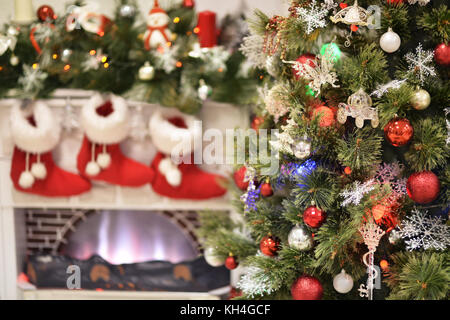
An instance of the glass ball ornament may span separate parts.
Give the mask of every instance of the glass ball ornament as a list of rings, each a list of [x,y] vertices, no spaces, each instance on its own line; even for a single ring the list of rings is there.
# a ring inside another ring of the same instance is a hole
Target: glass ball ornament
[[[442,43],[437,45],[434,51],[434,58],[437,64],[438,64],[442,66],[450,66],[450,45],[445,43]]]
[[[335,124],[335,115],[332,109],[324,105],[316,107],[315,107],[312,112],[312,117],[313,119],[318,118],[320,117],[319,124],[320,127],[327,127],[331,126]]]
[[[12,66],[16,66],[18,65],[20,61],[18,57],[16,55],[12,55],[10,58],[10,63]]]
[[[401,237],[396,229],[393,229],[390,233],[388,238],[389,242],[390,243],[394,245],[398,243],[402,238]]]
[[[208,85],[206,83],[202,78],[199,83],[199,87],[197,92],[200,99],[204,101],[205,100],[212,94],[212,88]]]
[[[135,16],[136,12],[136,7],[133,6],[128,4],[125,4],[120,7],[119,12],[120,16],[126,18],[131,18]]]
[[[277,255],[279,250],[280,250],[280,241],[277,237],[273,236],[264,236],[260,242],[260,249],[263,254],[267,256],[275,256]]]
[[[140,80],[145,81],[149,81],[153,79],[155,74],[155,68],[147,61],[139,70],[138,75]]]
[[[288,242],[289,246],[295,249],[302,251],[306,251],[312,249],[314,244],[312,236],[305,226],[300,226],[298,225],[291,229],[289,233],[288,238]]]
[[[66,48],[62,50],[61,55],[61,60],[64,62],[68,62],[73,52],[74,51],[68,48]]]
[[[382,50],[388,53],[392,53],[396,51],[400,48],[401,43],[401,39],[399,35],[392,30],[392,28],[389,28],[387,32],[382,35],[380,39],[380,46]]]
[[[320,227],[322,225],[326,218],[326,213],[322,210],[321,210],[314,205],[312,205],[307,208],[306,209],[303,214],[303,220],[308,227],[316,228]]]
[[[37,16],[39,19],[39,20],[43,22],[48,21],[52,21],[56,19],[56,16],[52,7],[47,5],[43,5],[39,7],[37,11]]]
[[[423,110],[427,108],[430,105],[431,101],[431,97],[429,93],[426,90],[422,89],[416,89],[413,94],[410,102],[414,109],[419,110]]]
[[[440,182],[437,176],[433,172],[429,171],[423,171],[411,174],[407,181],[406,187],[408,196],[415,202],[421,204],[427,204],[432,202],[438,198],[440,191]]]
[[[353,287],[354,282],[352,277],[346,273],[344,269],[342,269],[340,273],[336,275],[333,279],[333,286],[334,288],[338,293],[345,294],[351,291]]]
[[[217,267],[222,266],[225,262],[222,258],[217,256],[214,248],[212,247],[207,247],[204,251],[204,257],[206,261],[209,265],[213,267]]]
[[[316,66],[315,62],[316,58],[316,56],[310,53],[306,53],[306,54],[301,55],[296,61],[300,63],[301,65],[305,65],[306,64],[313,68],[317,67]],[[298,80],[303,77],[299,73],[299,71],[294,68],[292,70],[295,77]]]
[[[386,140],[391,144],[396,147],[402,146],[407,144],[411,139],[414,133],[413,127],[407,118],[403,118],[396,117],[391,120],[388,123],[384,128],[384,132]]]
[[[311,153],[311,144],[309,140],[308,140],[306,136],[304,136],[295,143],[293,147],[294,156],[299,159],[304,159],[308,157]]]
[[[321,300],[323,296],[323,287],[318,279],[314,277],[306,275],[303,275],[294,282],[291,287],[291,293],[293,300]]]

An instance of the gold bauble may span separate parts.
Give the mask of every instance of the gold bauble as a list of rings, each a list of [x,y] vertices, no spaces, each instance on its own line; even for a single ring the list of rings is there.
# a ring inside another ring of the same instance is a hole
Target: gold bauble
[[[411,103],[414,109],[419,110],[423,110],[427,108],[430,105],[431,99],[430,95],[426,90],[422,89],[418,89],[416,90],[415,90],[411,98]]]

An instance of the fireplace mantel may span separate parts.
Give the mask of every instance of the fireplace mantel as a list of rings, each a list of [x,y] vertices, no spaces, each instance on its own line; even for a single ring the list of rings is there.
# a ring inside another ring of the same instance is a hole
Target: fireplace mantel
[[[9,133],[9,112],[11,105],[17,100],[11,99],[0,100],[0,299],[12,299],[23,298],[28,299],[51,298],[58,297],[62,299],[93,298],[106,299],[117,297],[115,292],[87,292],[83,290],[76,293],[62,290],[39,290],[33,291],[18,289],[16,280],[25,255],[25,229],[23,215],[14,215],[14,209],[21,208],[99,209],[120,210],[147,210],[151,211],[162,210],[222,210],[233,212],[228,196],[204,201],[175,200],[159,196],[150,189],[149,185],[139,188],[128,188],[98,184],[94,184],[91,192],[75,197],[53,199],[22,193],[15,190],[9,177],[11,157],[13,147]],[[248,128],[248,118],[246,110],[230,105],[206,101],[202,110],[198,116],[203,122],[203,129],[216,128],[223,131],[237,127]],[[47,100],[49,106],[61,112],[66,103],[66,97],[71,96],[71,103],[74,107],[79,107],[88,100],[93,92],[76,90],[57,90],[51,99]],[[183,295],[168,293],[126,293],[120,292],[123,298],[144,299],[162,298],[169,299],[176,299]],[[231,166],[202,166],[202,169],[213,171],[226,175],[231,175]],[[161,107],[154,105],[129,101],[131,107],[142,105],[147,112]],[[211,299],[211,294],[193,294],[192,299]],[[125,148],[124,153],[134,152],[133,156],[137,153],[129,148]],[[76,151],[70,157],[76,157]],[[186,295],[182,299],[189,299]]]

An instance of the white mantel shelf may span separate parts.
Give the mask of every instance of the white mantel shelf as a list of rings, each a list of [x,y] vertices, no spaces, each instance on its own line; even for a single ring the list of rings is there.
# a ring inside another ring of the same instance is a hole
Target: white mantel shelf
[[[163,291],[151,292],[123,291],[106,291],[84,290],[47,289],[40,289],[38,290],[21,290],[21,294],[24,300],[220,300],[218,296],[209,293],[197,292],[167,292]]]

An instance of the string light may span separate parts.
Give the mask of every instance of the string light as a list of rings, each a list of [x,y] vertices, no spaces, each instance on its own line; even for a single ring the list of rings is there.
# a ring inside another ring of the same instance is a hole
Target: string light
[[[56,60],[58,58],[58,54],[54,53],[52,56],[53,60]]]
[[[105,63],[107,61],[107,57],[105,56],[103,56],[101,60],[102,63]]]
[[[194,33],[197,34],[200,32],[200,28],[199,27],[195,27],[193,30]]]
[[[191,36],[192,34],[192,32],[191,31],[187,31],[186,34],[187,36]]]
[[[0,71],[4,70],[3,69],[3,66],[0,66]]]
[[[223,68],[219,68],[218,71],[218,72],[222,73],[223,72]]]
[[[90,50],[89,54],[92,56],[94,56],[96,54],[96,50]]]
[[[181,68],[183,64],[182,63],[181,61],[177,61],[176,63],[176,67]]]
[[[32,66],[33,69],[37,69],[39,65],[37,64],[39,63],[34,63]]]
[[[179,17],[175,17],[173,20],[174,23],[176,24],[180,22],[180,18]]]
[[[63,69],[65,70],[63,71],[69,71],[71,67],[69,64],[66,64]]]
[[[107,63],[103,63],[105,64],[103,65],[105,69],[109,67],[109,63],[105,62]]]

